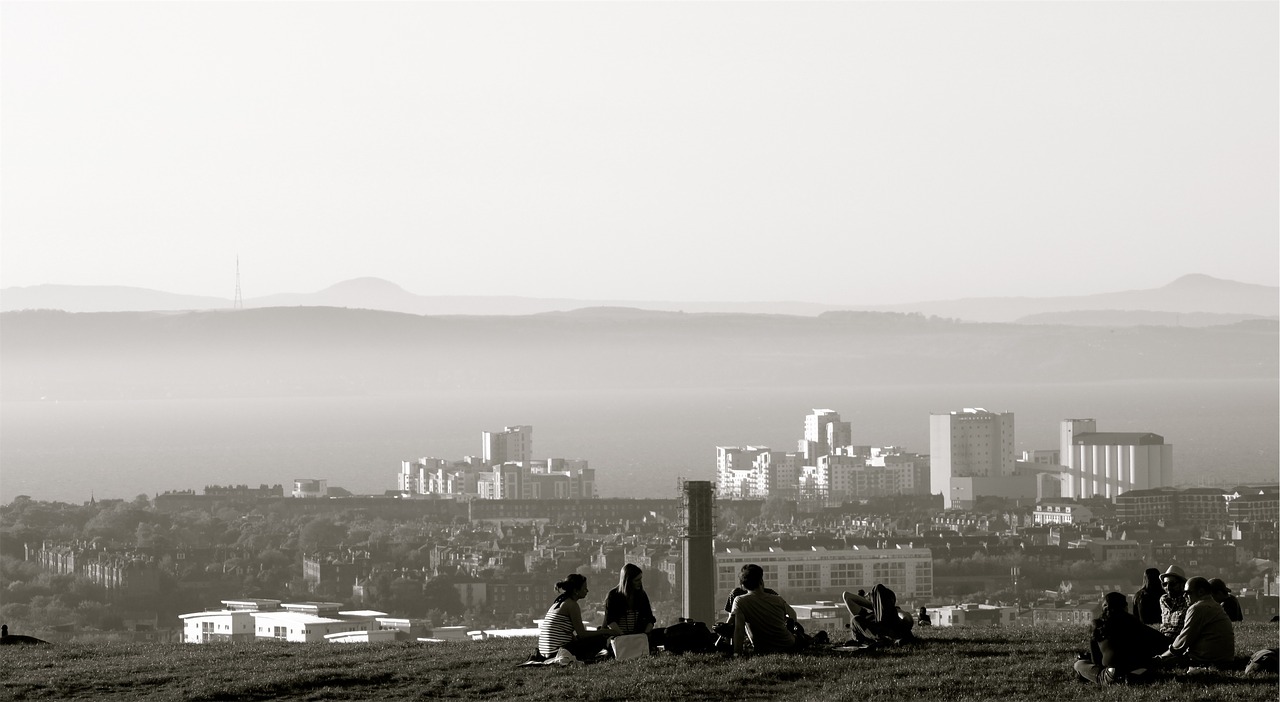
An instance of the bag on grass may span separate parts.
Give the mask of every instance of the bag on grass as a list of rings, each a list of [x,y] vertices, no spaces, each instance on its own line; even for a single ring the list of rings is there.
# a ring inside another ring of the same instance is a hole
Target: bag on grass
[[[710,631],[705,623],[684,618],[680,618],[679,622],[666,628],[665,650],[674,653],[708,653],[714,650],[715,635]]]
[[[612,638],[611,645],[614,658],[620,661],[649,655],[650,651],[648,637],[645,633],[624,635]]]

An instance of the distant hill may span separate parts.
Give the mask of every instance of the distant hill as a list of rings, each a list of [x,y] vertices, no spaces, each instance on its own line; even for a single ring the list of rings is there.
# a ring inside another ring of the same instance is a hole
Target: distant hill
[[[1251,320],[1277,320],[1277,316],[1264,317],[1257,315],[1226,313],[1194,312],[1187,313],[1140,310],[1075,310],[1064,312],[1046,312],[1019,318],[1014,321],[1019,324],[1048,324],[1078,326],[1096,326],[1115,327],[1138,326],[1169,326],[1202,327],[1231,324]]]
[[[523,316],[417,316],[391,312],[320,307],[283,307],[232,311],[124,313],[7,312],[0,315],[0,399],[49,399],[278,396],[406,393],[427,394],[434,390],[523,388],[529,390],[648,388],[848,387],[869,383],[1065,382],[1167,378],[1190,379],[1276,378],[1280,360],[1280,323],[1264,320],[1201,328],[1155,327],[1112,328],[967,323],[895,313],[842,312],[813,317],[776,315],[698,314],[619,309],[597,309]]]
[[[1273,317],[1280,313],[1280,288],[1220,279],[1200,274],[1184,275],[1164,287],[1080,296],[1060,297],[972,298],[871,307],[866,309],[881,311],[913,312],[972,321],[993,322],[1010,322],[1045,313],[1088,311],[1139,311],[1189,314],[1194,313],[1227,314]]]
[[[1089,311],[1135,311],[1180,314],[1236,315],[1240,319],[1280,315],[1280,288],[1218,279],[1202,275],[1186,275],[1161,288],[1069,297],[973,298],[881,306],[835,305],[793,301],[722,302],[710,301],[657,301],[539,298],[511,296],[427,296],[412,294],[394,283],[376,278],[360,278],[341,282],[318,292],[274,295],[244,300],[245,308],[322,306],[389,311],[418,315],[525,315],[599,307],[630,308],[672,312],[816,316],[828,312],[847,310],[914,313],[970,321],[1081,324],[1078,320],[1035,319],[1035,315]],[[188,296],[137,288],[118,287],[45,285],[0,289],[0,311],[54,309],[75,312],[213,310],[233,308],[231,299]],[[1117,316],[1104,326],[1127,324],[1179,324],[1177,317]]]
[[[72,312],[163,311],[219,309],[232,307],[232,300],[212,297],[183,295],[135,287],[114,286],[37,285],[25,287],[9,287],[0,289],[0,311],[43,309],[60,310]]]

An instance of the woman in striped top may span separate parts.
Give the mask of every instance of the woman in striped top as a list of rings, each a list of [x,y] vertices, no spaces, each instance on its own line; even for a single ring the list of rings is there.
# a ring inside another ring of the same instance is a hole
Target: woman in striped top
[[[609,592],[605,601],[605,627],[615,629],[621,634],[633,634],[644,633],[649,635],[651,649],[662,643],[662,630],[654,630],[656,619],[653,614],[651,604],[642,584],[642,570],[632,563],[628,563],[621,569],[618,586]]]
[[[585,576],[573,572],[555,586],[561,593],[554,601],[539,625],[538,644],[539,652],[546,657],[554,657],[560,648],[564,648],[581,660],[591,660],[607,646],[609,636],[618,632],[606,630],[590,631],[584,626],[578,601],[587,595],[588,589]]]

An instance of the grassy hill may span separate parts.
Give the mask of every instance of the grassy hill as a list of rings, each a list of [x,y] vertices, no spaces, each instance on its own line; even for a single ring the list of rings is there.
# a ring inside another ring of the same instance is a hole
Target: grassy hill
[[[1104,689],[1079,681],[1071,667],[1077,652],[1087,648],[1088,631],[1083,626],[1058,629],[947,628],[923,631],[921,643],[904,648],[848,654],[829,653],[728,659],[715,655],[661,655],[639,660],[559,667],[515,668],[532,649],[531,640],[495,640],[481,643],[311,644],[268,642],[235,645],[115,644],[0,648],[0,697],[18,700],[414,700],[436,698],[471,699],[586,700],[928,700],[932,701],[1025,700],[1190,700],[1275,701],[1278,692],[1276,675],[1245,676],[1242,672],[1172,673],[1149,685]],[[1241,655],[1277,643],[1276,624],[1237,624],[1237,651]]]

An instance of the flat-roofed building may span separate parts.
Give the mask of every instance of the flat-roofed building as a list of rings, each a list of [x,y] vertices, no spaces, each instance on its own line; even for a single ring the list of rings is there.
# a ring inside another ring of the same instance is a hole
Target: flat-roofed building
[[[963,626],[1011,626],[1017,621],[1017,607],[967,603],[953,606],[932,607],[925,609],[931,624],[940,627]]]
[[[856,547],[838,550],[815,547],[809,550],[785,550],[777,548],[766,551],[744,551],[737,549],[717,549],[715,556],[717,593],[726,594],[738,585],[738,575],[743,565],[753,563],[762,566],[765,574],[765,586],[774,589],[791,602],[828,593],[833,601],[845,590],[871,590],[874,585],[882,584],[894,591],[900,603],[928,599],[933,597],[932,555],[929,548],[868,549]]]
[[[1173,484],[1173,447],[1160,435],[1148,432],[1097,432],[1094,419],[1066,419],[1061,424],[1060,435],[1062,443],[1060,450],[1064,468],[1062,475],[1062,497],[1078,499],[1097,497],[1112,498],[1131,490],[1165,487]]]
[[[825,600],[810,604],[793,604],[792,606],[796,613],[796,620],[810,636],[814,635],[819,631],[826,631],[831,641],[837,641],[849,638],[847,626],[849,618],[848,610],[843,603],[837,604],[833,601]]]
[[[943,495],[945,508],[957,507],[969,509],[983,493],[974,489],[995,485],[998,480],[984,481],[980,479],[1004,479],[1017,473],[1014,446],[1015,417],[1012,412],[995,413],[982,408],[967,407],[962,410],[930,415],[930,492]],[[979,482],[967,481],[962,486],[955,479],[977,479]]]

